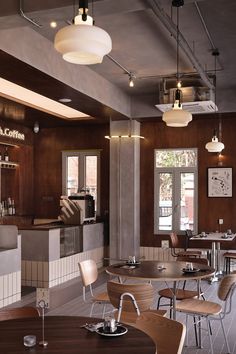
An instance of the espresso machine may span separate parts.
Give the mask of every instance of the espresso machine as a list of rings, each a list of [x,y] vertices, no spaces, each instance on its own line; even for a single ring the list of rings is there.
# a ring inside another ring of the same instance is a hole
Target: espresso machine
[[[61,209],[61,213],[60,217],[64,222],[66,224],[81,224],[88,223],[96,221],[95,208],[95,203],[93,195],[82,193],[76,193],[69,196],[62,196],[60,201]]]

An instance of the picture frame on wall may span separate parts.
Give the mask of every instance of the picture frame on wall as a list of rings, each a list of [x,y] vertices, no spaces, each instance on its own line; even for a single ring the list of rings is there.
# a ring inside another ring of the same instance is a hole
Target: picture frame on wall
[[[232,178],[233,172],[231,167],[210,167],[212,168],[208,168],[208,197],[232,197]]]

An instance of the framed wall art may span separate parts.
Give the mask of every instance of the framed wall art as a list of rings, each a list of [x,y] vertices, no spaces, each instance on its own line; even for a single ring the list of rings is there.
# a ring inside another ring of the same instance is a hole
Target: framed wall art
[[[208,197],[232,197],[232,168],[230,167],[211,167],[213,168],[208,168]]]

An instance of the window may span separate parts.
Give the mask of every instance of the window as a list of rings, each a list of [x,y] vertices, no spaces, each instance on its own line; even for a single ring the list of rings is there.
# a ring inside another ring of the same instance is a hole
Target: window
[[[186,229],[190,229],[194,232],[197,232],[197,149],[169,149],[167,150],[155,150],[154,155],[154,188],[155,192],[154,201],[154,233],[161,234],[169,233],[173,231],[183,234]]]
[[[98,215],[100,211],[100,190],[99,186],[100,176],[100,151],[97,150],[93,151],[62,151],[62,183],[63,195],[69,196],[72,194],[82,190],[87,190],[94,197],[95,201],[95,209]]]

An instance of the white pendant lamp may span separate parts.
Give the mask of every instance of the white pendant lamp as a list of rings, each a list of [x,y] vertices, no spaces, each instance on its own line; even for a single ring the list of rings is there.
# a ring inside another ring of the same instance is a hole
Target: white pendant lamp
[[[105,30],[93,25],[93,18],[87,15],[88,11],[88,0],[79,0],[79,13],[74,19],[74,24],[65,27],[58,31],[55,37],[54,44],[55,49],[62,54],[63,59],[71,63],[85,65],[101,63],[104,56],[110,52],[112,48],[112,42],[110,36]]]
[[[181,91],[178,89],[176,89],[175,98],[175,102],[172,109],[168,111],[164,112],[162,119],[166,124],[167,126],[174,127],[186,127],[191,120],[192,120],[192,116],[191,113],[183,109],[180,101],[180,97]]]
[[[220,153],[224,148],[224,144],[222,142],[218,141],[218,139],[215,132],[214,133],[214,134],[211,142],[208,142],[205,146],[205,148],[209,151],[207,152]]]
[[[175,94],[175,101],[171,110],[164,113],[162,119],[166,124],[167,126],[172,127],[186,127],[191,120],[192,120],[192,116],[190,112],[187,111],[182,108],[181,99],[182,91],[178,88],[181,87],[179,76],[179,23],[179,7],[184,5],[182,4],[184,4],[183,0],[173,0],[172,2],[172,6],[177,8],[177,34],[176,38],[177,46],[177,86]]]
[[[219,141],[216,134],[216,130],[214,130],[212,141],[207,143],[205,146],[205,148],[209,151],[207,152],[217,153],[221,153],[221,152],[224,148],[225,147],[223,143],[220,141],[222,137],[222,124],[220,114],[219,117]],[[215,63],[215,114],[218,109],[216,105],[216,63],[217,65],[216,60],[217,56],[219,56],[219,52],[218,49],[215,48],[212,52],[213,57],[214,55]]]

